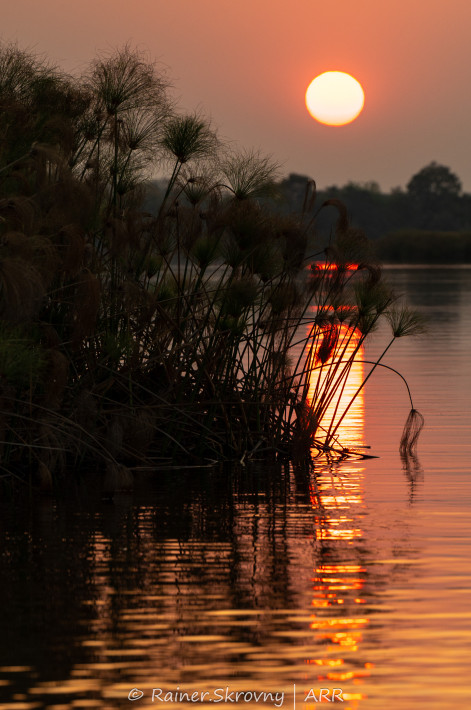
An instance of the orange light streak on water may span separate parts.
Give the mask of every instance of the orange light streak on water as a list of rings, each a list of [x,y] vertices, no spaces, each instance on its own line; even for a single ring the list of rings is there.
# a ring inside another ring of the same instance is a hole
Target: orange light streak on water
[[[335,348],[333,355],[320,367],[314,356],[312,360],[317,366],[310,372],[308,400],[310,404],[326,389],[339,382],[338,393],[327,406],[324,414],[320,420],[320,436],[322,440],[322,429],[327,430],[332,421],[335,428],[348,406],[348,413],[338,426],[336,437],[342,444],[352,448],[364,447],[364,393],[361,389],[350,408],[351,401],[364,381],[363,346],[359,348],[353,359],[354,351],[358,346],[359,335],[346,325],[339,325],[338,330],[338,340],[339,346]],[[350,370],[343,387],[341,375],[351,357],[353,358]],[[341,361],[336,375],[335,371],[340,357]]]
[[[364,507],[363,494],[363,470],[357,461],[343,466],[342,478],[338,478],[335,471],[328,467],[316,477],[316,481],[311,490],[311,499],[315,515],[315,537],[320,545],[328,545],[339,559],[338,563],[332,562],[320,562],[315,568],[312,580],[313,599],[310,626],[320,647],[325,649],[323,657],[308,659],[307,663],[317,669],[317,681],[325,683],[344,684],[345,690],[342,696],[351,710],[358,708],[360,703],[366,696],[359,692],[352,692],[351,684],[357,684],[370,675],[370,664],[362,662],[359,653],[363,639],[363,630],[369,625],[369,617],[355,613],[362,601],[361,592],[365,584],[366,569],[364,564],[345,561],[346,553],[362,539],[361,515]],[[333,400],[328,406],[320,423],[327,430],[332,419],[335,426],[364,380],[363,352],[361,347],[351,365],[347,381],[338,401]],[[342,445],[361,451],[364,444],[364,400],[362,389],[338,427],[337,436]],[[309,390],[309,397],[311,402],[333,371],[334,361],[327,361],[323,367],[312,372]],[[338,340],[348,343],[341,359],[347,359],[352,356],[358,344],[358,336],[342,327]]]

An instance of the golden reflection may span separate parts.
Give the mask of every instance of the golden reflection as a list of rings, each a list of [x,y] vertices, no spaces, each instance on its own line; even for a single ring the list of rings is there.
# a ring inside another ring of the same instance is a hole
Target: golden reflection
[[[315,636],[317,647],[323,651],[319,657],[305,660],[318,676],[310,677],[310,681],[342,687],[345,710],[355,710],[366,696],[355,687],[371,674],[372,664],[362,658],[361,648],[365,630],[369,624],[369,617],[360,611],[359,606],[365,604],[361,592],[365,586],[367,570],[361,558],[361,542],[363,535],[361,523],[364,510],[363,489],[363,468],[359,462],[350,460],[337,470],[332,464],[318,471],[311,489],[311,502],[315,515],[315,537],[320,549],[318,560],[312,579],[312,612],[309,625]],[[330,401],[320,422],[321,426],[327,431],[332,420],[334,429],[339,422],[336,435],[343,446],[360,451],[364,446],[364,402],[361,388],[353,404],[349,407],[353,395],[357,392],[364,380],[363,351],[359,347],[337,401]],[[309,395],[312,402],[334,370],[330,360],[311,373]],[[346,345],[342,358],[350,359],[358,345],[357,335],[342,325],[339,337]],[[341,417],[348,407],[346,417]],[[303,710],[309,710],[307,702]]]
[[[360,595],[366,580],[366,566],[354,558],[361,553],[355,547],[362,539],[361,517],[364,507],[362,490],[363,470],[360,464],[349,463],[347,472],[342,467],[342,478],[328,467],[316,477],[316,484],[311,491],[311,501],[316,513],[316,539],[321,546],[320,557],[312,578],[312,590],[313,594],[310,627],[315,634],[316,643],[326,651],[321,657],[307,660],[309,664],[317,668],[317,683],[334,684],[343,689],[343,699],[348,702],[347,708],[355,710],[366,695],[356,690],[351,693],[350,684],[356,685],[370,675],[372,665],[361,660],[361,647],[364,631],[370,625],[368,616],[359,612],[359,607],[364,601]]]
[[[318,357],[319,353],[309,359],[316,365],[310,374],[309,380],[308,401],[313,402],[322,398],[328,390],[337,393],[327,403],[319,422],[320,438],[330,429],[336,428],[336,438],[345,446],[352,448],[360,448],[364,446],[363,434],[364,428],[364,394],[362,389],[356,394],[364,379],[364,358],[363,345],[359,346],[359,335],[355,330],[345,325],[338,325],[335,330],[336,345],[333,350],[333,357],[328,358],[320,366]],[[326,335],[319,348],[320,351],[326,343],[328,347],[333,347],[333,343],[327,342]],[[349,407],[347,415],[342,419],[344,412]],[[354,402],[349,406],[355,394]]]

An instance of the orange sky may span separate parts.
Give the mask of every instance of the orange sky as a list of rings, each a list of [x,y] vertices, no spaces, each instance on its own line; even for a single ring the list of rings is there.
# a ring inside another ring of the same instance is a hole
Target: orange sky
[[[413,174],[433,159],[448,166],[461,178],[465,189],[471,193],[470,127],[471,107],[471,42],[471,1],[463,0],[248,0],[76,0],[3,0],[0,39],[46,54],[68,71],[81,71],[98,50],[110,50],[127,42],[142,49],[166,66],[182,108],[198,109],[211,116],[221,135],[273,155],[283,165],[282,173],[297,172],[313,176],[320,186],[377,180],[385,191],[396,185],[404,186]],[[354,123],[341,127],[326,127],[312,120],[304,106],[304,91],[312,78],[327,69],[351,72],[362,84],[366,93],[365,110]]]

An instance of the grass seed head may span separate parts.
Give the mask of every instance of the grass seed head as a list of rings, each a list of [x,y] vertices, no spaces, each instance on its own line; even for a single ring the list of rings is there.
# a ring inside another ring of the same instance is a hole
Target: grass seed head
[[[212,155],[217,148],[218,142],[215,132],[211,128],[208,122],[196,114],[191,115],[174,117],[168,120],[165,125],[163,131],[163,136],[161,141],[163,148],[179,162],[185,164],[192,160],[206,158]]]
[[[140,108],[151,108],[155,106],[168,105],[168,100],[166,94],[168,83],[164,75],[157,73],[154,64],[148,62],[143,54],[135,50],[131,50],[128,45],[111,55],[102,57],[94,61],[89,75],[86,81],[86,86],[95,96],[99,107],[103,106],[108,114],[114,116],[120,113]]]
[[[261,197],[274,196],[277,192],[275,181],[280,166],[269,156],[264,156],[259,152],[251,150],[231,151],[221,160],[220,168],[225,185],[237,200],[246,200]]]
[[[406,306],[401,306],[396,308],[390,308],[386,313],[386,317],[390,325],[394,337],[397,338],[413,335],[421,334],[425,332],[425,324],[424,319],[421,314],[412,310]]]

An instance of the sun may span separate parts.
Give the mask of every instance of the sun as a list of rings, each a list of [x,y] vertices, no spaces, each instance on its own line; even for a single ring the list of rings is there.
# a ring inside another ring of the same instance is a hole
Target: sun
[[[336,71],[329,71],[319,75],[309,84],[305,96],[306,107],[313,118],[321,123],[334,126],[340,126],[352,122],[359,115],[363,108],[365,99],[362,86],[357,80],[347,73]]]

